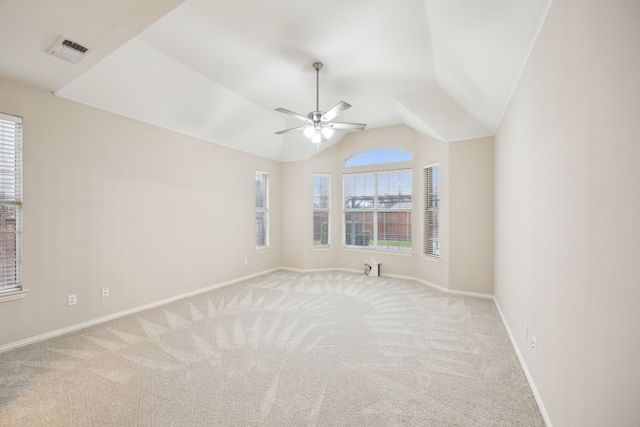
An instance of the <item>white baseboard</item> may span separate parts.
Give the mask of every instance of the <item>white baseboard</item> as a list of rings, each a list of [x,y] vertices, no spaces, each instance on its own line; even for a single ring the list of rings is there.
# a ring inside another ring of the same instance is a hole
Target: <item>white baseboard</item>
[[[301,269],[289,267],[280,267],[279,270],[292,271],[292,272],[301,273],[321,272],[330,271],[341,271],[353,273],[360,273],[364,272],[360,270],[341,268],[325,268],[305,269]]]
[[[520,350],[503,313],[496,299],[494,297],[494,302],[497,308],[501,318],[517,356],[537,403],[547,427],[552,427],[552,423],[544,405],[543,401],[537,389]]]
[[[431,282],[418,278],[409,276],[405,276],[389,274],[385,274],[385,276],[402,279],[413,280],[449,294],[487,299],[494,299],[493,295],[489,294],[479,293],[464,291],[454,290],[442,287]]]
[[[131,314],[160,306],[177,300],[196,295],[233,284],[241,281],[267,274],[280,269],[279,267],[272,269],[256,273],[206,287],[143,305],[77,324],[11,343],[0,346],[0,353],[6,351],[67,333],[75,331]]]
[[[489,294],[469,292],[465,291],[451,290],[437,285],[433,283],[416,277],[391,274],[385,274],[381,277],[385,276],[400,279],[413,280],[446,293],[464,296],[468,296],[487,299],[494,299],[493,295]],[[281,267],[280,269],[294,272],[303,273],[330,271],[342,271],[354,273],[363,273],[363,270],[348,269],[342,268],[331,268],[309,269],[302,269],[287,267]]]

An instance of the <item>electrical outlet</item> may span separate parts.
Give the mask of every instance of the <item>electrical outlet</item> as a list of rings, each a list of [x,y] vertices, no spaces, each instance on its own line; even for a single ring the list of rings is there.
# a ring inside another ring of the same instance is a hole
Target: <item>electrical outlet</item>
[[[534,336],[532,336],[531,345],[532,350],[535,356],[537,353],[537,348],[536,337]]]
[[[248,264],[248,260],[246,257],[244,260],[244,264],[247,265]]]
[[[109,297],[110,293],[110,292],[109,288],[102,288],[101,290],[101,294],[102,298]]]
[[[69,306],[74,305],[77,303],[77,295],[75,294],[73,294],[68,296],[68,304]]]

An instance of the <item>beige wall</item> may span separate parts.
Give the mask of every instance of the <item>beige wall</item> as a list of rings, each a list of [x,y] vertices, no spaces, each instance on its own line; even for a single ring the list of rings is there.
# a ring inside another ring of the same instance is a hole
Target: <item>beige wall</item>
[[[24,220],[22,272],[24,287],[30,290],[24,299],[0,303],[0,324],[4,325],[0,339],[1,346],[219,283],[281,266],[282,168],[280,163],[239,152],[59,98],[49,93],[6,79],[0,79],[0,111],[24,117]],[[255,253],[255,168],[269,172],[271,180],[271,252]],[[77,294],[78,304],[69,308],[66,300],[68,294]],[[101,287],[110,287],[111,297],[102,299],[100,294]]]
[[[303,177],[304,166],[303,162],[291,162],[282,164],[282,202],[283,206],[282,213],[283,214],[282,221],[284,225],[282,235],[283,239],[282,256],[283,265],[299,268],[303,268],[304,262],[303,254],[304,240],[306,222],[303,216],[312,208],[312,203],[311,196],[305,193],[304,190],[306,183],[301,177]]]
[[[449,288],[453,290],[461,290],[478,293],[493,294],[493,279],[494,189],[494,163],[493,138],[449,142],[450,156],[450,240],[450,265]]]
[[[636,0],[594,1],[554,0],[546,20],[495,139],[496,238],[495,263],[495,295],[553,426],[637,426],[640,419],[640,220],[640,3]],[[535,355],[525,338],[524,323],[538,342]]]

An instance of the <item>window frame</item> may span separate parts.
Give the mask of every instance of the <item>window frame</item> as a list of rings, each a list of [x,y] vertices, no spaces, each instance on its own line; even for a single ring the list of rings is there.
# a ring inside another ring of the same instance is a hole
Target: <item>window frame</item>
[[[22,186],[23,175],[22,160],[22,148],[23,142],[22,135],[23,121],[21,117],[0,113],[0,164],[2,168],[0,172],[0,190],[8,189],[8,196],[4,191],[0,191],[0,218],[10,217],[14,220],[13,229],[5,233],[9,238],[5,241],[4,235],[0,243],[0,302],[23,298],[27,292],[23,287],[21,274],[22,218],[23,195]],[[6,256],[6,246],[11,246],[8,251],[13,252],[13,256]],[[14,264],[9,270],[8,275],[6,269],[8,264]],[[2,220],[0,231],[5,235],[1,227],[5,224]],[[8,211],[12,211],[7,216],[3,214]],[[11,281],[6,279],[12,275]]]
[[[270,231],[269,192],[270,185],[269,181],[269,173],[261,170],[256,170],[255,175],[255,180],[256,214],[255,218],[256,232],[255,236],[256,240],[256,251],[266,250],[270,249]],[[259,177],[262,177],[262,182],[264,182],[264,193],[262,199],[265,202],[261,204],[259,182]],[[265,243],[262,245],[259,243]]]
[[[423,221],[423,255],[426,257],[440,259],[440,197],[440,165],[438,161],[424,166],[423,174],[424,194]]]
[[[343,212],[342,225],[343,229],[342,236],[342,243],[344,248],[351,250],[365,250],[384,251],[385,253],[400,254],[413,254],[413,233],[411,220],[413,215],[413,171],[410,167],[402,169],[396,169],[380,170],[352,173],[343,173],[342,188],[342,204]],[[411,208],[407,209],[384,209],[379,207],[380,188],[380,175],[394,173],[396,172],[408,172],[410,176],[411,192]],[[410,245],[405,249],[400,244],[396,247],[387,246],[383,247],[379,246],[379,239],[380,235],[379,226],[379,213],[389,213],[390,212],[405,213],[408,220],[408,234]],[[374,190],[372,208],[368,209],[356,208],[348,208],[345,181],[348,176],[373,175]],[[373,231],[370,245],[353,245],[347,244],[347,218],[349,213],[367,213],[368,211],[372,214],[371,226]]]
[[[313,230],[312,240],[313,248],[316,249],[331,248],[331,174],[325,173],[314,173],[313,176],[312,188],[313,208],[313,222],[312,226]],[[321,195],[316,195],[316,178],[327,178],[326,186],[327,190],[326,201],[326,207],[317,207],[317,203],[316,197],[324,197]],[[316,245],[316,218],[320,214],[324,214],[327,220],[327,231],[322,230],[322,225],[320,231],[320,243]],[[322,241],[322,235],[326,235],[327,242],[323,245]]]

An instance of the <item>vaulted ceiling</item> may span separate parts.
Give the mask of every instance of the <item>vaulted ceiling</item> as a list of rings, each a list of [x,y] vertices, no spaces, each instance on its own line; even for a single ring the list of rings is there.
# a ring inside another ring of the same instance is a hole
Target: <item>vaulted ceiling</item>
[[[552,0],[326,0],[322,2],[304,0],[105,0],[93,2],[81,0],[0,0],[0,74],[52,91],[56,95],[202,139],[280,161],[308,159],[317,149],[301,132],[279,135],[273,133],[302,123],[274,111],[278,106],[305,115],[316,108],[316,73],[311,64],[317,60],[325,64],[320,73],[320,110],[326,111],[342,99],[352,105],[336,121],[368,123],[367,129],[403,123],[444,142],[494,135]],[[73,65],[45,53],[61,35],[92,50],[79,62]],[[339,141],[344,133],[338,132],[321,150]]]

